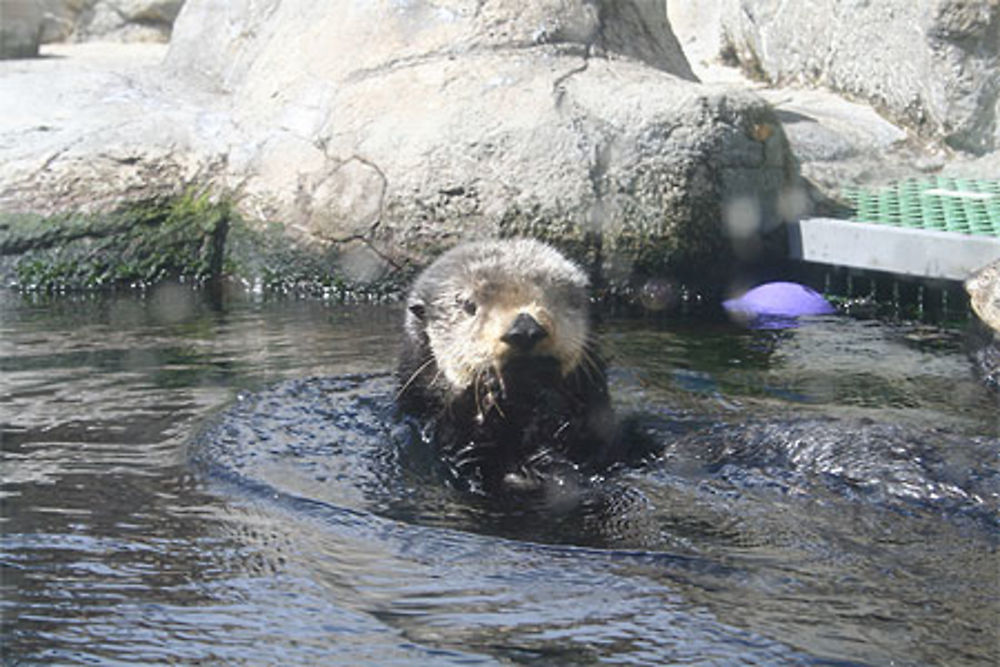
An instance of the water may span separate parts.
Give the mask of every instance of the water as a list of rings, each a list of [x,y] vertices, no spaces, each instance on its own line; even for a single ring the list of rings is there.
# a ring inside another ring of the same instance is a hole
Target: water
[[[401,311],[397,306],[342,306],[316,300],[227,298],[221,306],[182,286],[166,286],[151,293],[35,300],[0,292],[0,433],[3,453],[2,646],[4,663],[468,664],[612,662],[642,664],[996,664],[1000,657],[1000,449],[997,399],[972,377],[960,331],[834,317],[785,332],[748,332],[707,321],[609,321],[601,325],[619,412],[639,415],[644,436],[663,444],[661,456],[621,469],[590,487],[535,504],[492,502],[449,490],[391,412],[392,368]]]

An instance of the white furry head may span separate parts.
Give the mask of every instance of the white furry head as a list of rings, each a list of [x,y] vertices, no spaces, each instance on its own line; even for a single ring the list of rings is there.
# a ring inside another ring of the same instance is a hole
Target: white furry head
[[[490,369],[500,373],[514,360],[553,359],[564,377],[582,363],[589,334],[587,278],[582,270],[550,246],[530,239],[472,242],[458,246],[442,255],[419,276],[407,299],[406,334],[416,341],[426,336],[426,342],[451,393],[461,393]],[[527,314],[538,326],[537,337],[528,344],[513,344],[510,334],[518,315]]]

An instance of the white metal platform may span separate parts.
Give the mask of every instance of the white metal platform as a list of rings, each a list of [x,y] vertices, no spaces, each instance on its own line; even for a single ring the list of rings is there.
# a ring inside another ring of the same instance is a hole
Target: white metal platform
[[[828,218],[809,218],[788,224],[790,257],[798,260],[926,278],[963,281],[985,265],[1000,258],[1000,238],[988,236],[908,228]]]

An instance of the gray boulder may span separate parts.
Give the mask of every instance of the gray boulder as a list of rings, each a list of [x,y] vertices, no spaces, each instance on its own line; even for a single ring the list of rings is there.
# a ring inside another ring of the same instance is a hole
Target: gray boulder
[[[1000,148],[1000,4],[993,0],[816,0],[809,2],[787,2],[776,0],[718,0],[723,55],[738,62],[745,70],[775,85],[800,84],[825,87],[867,101],[893,118],[929,137],[942,138],[951,147],[979,155]]]
[[[211,158],[224,154],[229,141],[236,141],[236,132],[212,129],[213,120],[226,115],[212,110],[217,98],[199,98],[195,92],[164,80],[160,64],[165,56],[165,44],[90,43],[49,45],[46,49],[53,57],[0,63],[0,213],[31,213],[49,216],[72,212],[97,213],[110,210],[127,201],[167,197],[180,193],[188,184],[207,184],[217,168]]]
[[[341,3],[338,7],[299,0],[227,4],[190,0],[177,20],[167,62],[173,74],[231,96],[233,121],[254,139],[237,154],[230,154],[228,187],[239,191],[240,207],[285,222],[307,238],[329,243],[360,242],[397,262],[470,236],[525,233],[583,244],[601,255],[602,269],[615,275],[630,269],[638,254],[670,266],[722,265],[732,258],[734,247],[752,251],[759,230],[782,220],[782,196],[794,188],[795,173],[780,126],[767,104],[749,93],[697,85],[671,31],[661,2],[568,1],[479,3],[470,1]]]
[[[81,42],[94,40],[128,42],[165,42],[169,40],[173,22],[185,0],[33,0],[35,4],[43,4],[45,17],[42,39],[44,43],[71,41]]]
[[[36,0],[0,0],[0,59],[17,58],[30,58],[38,55],[42,28],[42,11]]]
[[[1000,336],[1000,259],[982,268],[965,282],[965,288],[969,295],[972,308],[981,320]]]
[[[192,184],[232,200],[239,215],[254,223],[278,222],[303,248],[336,249],[353,278],[369,279],[416,261],[466,237],[529,234],[560,242],[615,283],[637,272],[672,271],[695,283],[719,283],[736,257],[759,258],[762,234],[800,211],[797,172],[780,125],[768,103],[742,90],[697,84],[657,1],[550,0],[530,3],[431,0],[318,3],[307,0],[188,0],[175,23],[165,67],[157,68],[155,51],[104,44],[62,48],[62,59],[45,59],[0,78],[0,213],[114,210],[124,201],[173,196]]]
[[[970,331],[970,353],[977,373],[988,387],[1000,392],[1000,259],[982,268],[966,281],[964,286],[970,298],[970,303],[978,319]]]

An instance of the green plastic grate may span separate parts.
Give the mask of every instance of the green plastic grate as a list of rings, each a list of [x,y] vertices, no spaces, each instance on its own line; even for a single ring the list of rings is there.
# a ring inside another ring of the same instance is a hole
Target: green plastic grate
[[[908,180],[873,190],[858,188],[848,190],[844,193],[854,208],[852,220],[908,228],[987,236],[1000,238],[1000,181],[937,177],[932,180]]]

